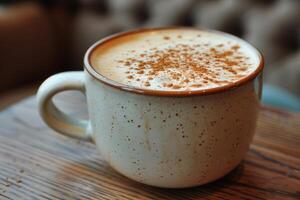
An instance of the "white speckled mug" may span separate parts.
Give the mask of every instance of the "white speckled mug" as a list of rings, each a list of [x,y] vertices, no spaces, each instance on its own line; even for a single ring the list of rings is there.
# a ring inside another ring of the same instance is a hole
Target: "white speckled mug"
[[[98,42],[87,51],[84,61],[85,71],[81,72],[66,72],[54,75],[45,81],[40,87],[37,95],[40,114],[49,126],[59,132],[69,136],[92,141],[96,144],[103,156],[115,170],[132,179],[149,185],[170,188],[180,188],[201,185],[220,178],[237,166],[245,155],[255,132],[256,122],[258,114],[260,93],[262,84],[261,77],[263,66],[263,59],[260,53],[256,52],[260,60],[260,65],[253,73],[234,84],[229,84],[220,88],[195,91],[166,91],[160,92],[135,88],[118,83],[106,78],[94,70],[90,63],[90,54],[98,46],[123,34],[131,34],[127,32],[107,38]],[[66,115],[55,106],[52,100],[53,95],[65,90],[79,90],[86,94],[90,121],[79,120]]]

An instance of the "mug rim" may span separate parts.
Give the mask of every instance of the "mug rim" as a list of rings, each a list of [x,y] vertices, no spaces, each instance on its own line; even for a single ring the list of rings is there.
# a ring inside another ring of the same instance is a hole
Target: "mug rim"
[[[84,59],[84,69],[93,77],[99,81],[107,85],[121,90],[138,94],[156,96],[169,96],[173,97],[196,96],[205,95],[224,92],[238,87],[243,85],[256,78],[263,71],[264,65],[264,58],[261,52],[255,47],[250,43],[238,37],[231,34],[220,31],[215,30],[192,27],[178,27],[177,26],[173,27],[146,28],[144,28],[131,30],[113,34],[104,38],[99,40],[90,47],[85,54]],[[254,71],[243,78],[233,83],[218,87],[206,89],[193,90],[187,91],[188,90],[174,91],[148,89],[146,89],[137,87],[124,84],[113,80],[107,77],[96,71],[93,67],[91,63],[91,55],[96,48],[101,45],[105,43],[123,36],[138,33],[152,31],[167,30],[171,30],[174,29],[200,30],[204,31],[219,34],[227,36],[243,42],[250,46],[258,56],[259,62],[258,67]]]

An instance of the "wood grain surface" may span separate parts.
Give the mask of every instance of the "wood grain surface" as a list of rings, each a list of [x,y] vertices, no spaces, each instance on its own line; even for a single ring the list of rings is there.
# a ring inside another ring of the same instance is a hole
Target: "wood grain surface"
[[[45,125],[38,115],[35,98],[31,97],[7,109],[0,113],[0,199],[6,200],[49,199],[80,199],[84,200],[97,199],[218,199],[300,199],[300,119],[299,115],[262,107],[257,132],[248,154],[242,163],[234,170],[222,179],[206,185],[189,189],[161,189],[143,185],[130,180],[114,171],[103,159],[93,144],[65,137],[56,133]],[[58,96],[56,100],[57,104],[69,113],[81,117],[87,117],[84,97],[77,94],[70,92]]]

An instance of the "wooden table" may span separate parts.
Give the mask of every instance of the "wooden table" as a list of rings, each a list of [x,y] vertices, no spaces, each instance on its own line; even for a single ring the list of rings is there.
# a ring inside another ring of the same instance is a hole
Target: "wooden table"
[[[130,180],[117,173],[102,159],[101,155],[92,144],[65,137],[54,132],[43,123],[37,113],[35,98],[31,97],[5,110],[0,113],[0,200],[12,199],[16,200],[37,199],[131,199],[265,199],[300,199],[300,115],[293,114],[267,108],[262,108],[258,124],[258,129],[250,150],[244,160],[238,167],[225,177],[213,183],[203,186],[187,189],[161,189],[143,185]],[[70,113],[80,116],[86,116],[84,101],[82,96],[73,93],[69,93],[62,96],[58,96],[56,102]]]

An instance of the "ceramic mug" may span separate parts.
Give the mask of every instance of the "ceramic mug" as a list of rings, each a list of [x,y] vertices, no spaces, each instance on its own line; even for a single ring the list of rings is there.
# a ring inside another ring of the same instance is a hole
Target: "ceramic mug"
[[[111,80],[96,72],[90,64],[90,54],[98,46],[107,41],[135,31],[115,35],[100,41],[89,48],[84,59],[84,72],[66,72],[55,75],[49,78],[40,86],[37,96],[40,115],[51,128],[65,135],[94,142],[107,162],[117,171],[130,178],[139,182],[154,186],[170,188],[180,188],[201,185],[220,178],[237,166],[246,154],[255,131],[259,107],[259,103],[262,81],[263,58],[260,53],[256,52],[260,60],[260,65],[253,73],[234,84],[230,84],[219,88],[196,91],[165,91],[161,92],[134,88]],[[53,104],[52,98],[55,94],[67,90],[79,90],[86,95],[89,114],[89,121],[76,119],[65,114]]]

